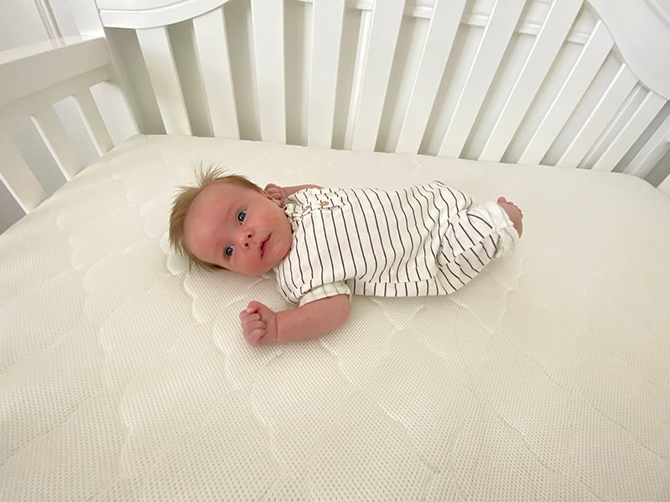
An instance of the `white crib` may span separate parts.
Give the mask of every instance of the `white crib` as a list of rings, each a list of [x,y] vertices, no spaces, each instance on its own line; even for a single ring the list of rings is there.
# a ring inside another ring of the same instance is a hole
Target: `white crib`
[[[670,500],[670,267],[670,6],[654,0],[68,0],[80,35],[0,53],[0,178],[26,215],[0,237],[0,498],[4,500],[145,499],[292,500]],[[201,162],[220,162],[260,183],[394,187],[441,177],[482,200],[504,194],[524,208],[526,232],[514,254],[495,263],[471,284],[447,298],[353,298],[351,320],[321,340],[254,349],[244,344],[236,315],[253,298],[280,310],[286,308],[269,275],[252,279],[194,270],[167,245],[167,217],[175,186],[193,181],[193,168]],[[17,123],[29,116],[63,176],[64,185],[52,194],[15,140]],[[85,168],[80,147],[53,106],[73,99],[98,160]]]
[[[670,72],[664,48],[669,45],[667,15],[658,2],[492,2],[422,2],[412,5],[400,0],[382,2],[375,10],[372,2],[287,2],[220,2],[212,1],[98,2],[99,12],[89,0],[70,2],[82,34],[107,35],[107,43],[101,39],[63,40],[37,48],[8,51],[3,63],[3,130],[21,117],[31,115],[67,181],[83,167],[50,105],[73,95],[100,156],[113,146],[96,106],[101,101],[118,141],[141,132],[224,137],[350,150],[428,154],[484,161],[576,167],[621,172],[647,179],[667,193],[670,162],[656,166],[668,151]],[[2,179],[26,211],[47,197],[4,134]],[[112,85],[97,90],[95,101],[88,88],[110,80],[125,89],[127,99]]]

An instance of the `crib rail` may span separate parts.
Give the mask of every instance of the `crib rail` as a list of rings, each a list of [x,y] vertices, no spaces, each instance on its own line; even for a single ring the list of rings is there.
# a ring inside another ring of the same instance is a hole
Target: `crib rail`
[[[90,91],[91,87],[110,78],[111,65],[110,57],[104,38],[88,39],[73,37],[3,52],[0,56],[0,166],[0,177],[25,212],[29,212],[46,198],[46,194],[9,135],[10,127],[20,119],[30,116],[47,147],[66,180],[70,179],[84,167],[65,129],[53,107],[55,103],[69,97],[74,97],[80,114],[97,152],[101,155],[111,149],[112,143],[107,129]]]
[[[106,43],[110,46],[141,114],[142,132],[238,138],[329,148],[450,156],[481,161],[534,164],[622,172],[644,178],[670,196],[670,58],[660,47],[670,46],[670,26],[642,0],[295,0],[68,0],[80,12],[83,5],[108,39],[79,39],[3,54],[0,64],[0,176],[27,212],[46,196],[7,134],[9,124],[29,115],[67,180],[83,168],[52,105],[72,95],[98,155],[112,147],[107,130],[89,88],[110,78],[113,69]]]
[[[166,133],[210,135],[322,147],[449,156],[485,161],[550,165],[624,172],[648,179],[664,191],[669,189],[670,162],[660,162],[670,148],[667,131],[670,112],[670,73],[661,70],[668,62],[667,54],[639,58],[635,38],[670,38],[670,31],[642,0],[495,0],[383,0],[136,0],[97,0],[101,22],[132,47],[132,32],[147,73],[131,66],[125,69],[145,95],[155,95],[158,113],[153,123],[164,123]],[[623,26],[616,21],[619,12],[630,12],[632,3],[636,16]],[[626,32],[644,22],[654,34]],[[194,73],[183,65],[190,58],[199,62]],[[202,103],[183,97],[203,93]]]

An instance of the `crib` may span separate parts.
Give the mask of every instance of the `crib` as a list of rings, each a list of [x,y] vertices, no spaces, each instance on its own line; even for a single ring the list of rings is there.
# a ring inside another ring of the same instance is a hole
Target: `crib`
[[[670,308],[670,7],[655,0],[71,0],[67,6],[80,34],[0,53],[0,178],[23,216],[0,236],[0,500],[573,500],[670,501]],[[193,183],[195,166],[218,162],[258,183],[394,188],[441,178],[482,201],[504,195],[524,209],[525,233],[513,254],[493,263],[466,287],[447,297],[396,298],[352,297],[352,316],[338,330],[317,340],[252,348],[243,339],[237,314],[253,299],[280,311],[290,307],[277,292],[273,274],[250,278],[193,268],[167,244],[168,216],[176,186]],[[20,121],[30,124],[53,160],[56,184],[49,184],[16,134]],[[63,117],[62,102],[77,110],[82,138]],[[95,161],[84,163],[82,151],[94,152]]]

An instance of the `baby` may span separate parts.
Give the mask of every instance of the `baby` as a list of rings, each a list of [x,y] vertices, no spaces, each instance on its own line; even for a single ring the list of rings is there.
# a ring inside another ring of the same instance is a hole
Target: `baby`
[[[253,346],[318,337],[339,327],[350,315],[350,294],[384,296],[416,296],[449,294],[467,284],[492,260],[510,251],[522,233],[522,211],[504,198],[474,206],[469,196],[438,181],[394,191],[371,189],[325,189],[316,185],[281,187],[270,183],[263,190],[242,176],[226,175],[218,168],[198,173],[197,187],[182,187],[173,204],[169,235],[171,244],[193,262],[206,268],[227,270],[248,275],[260,275],[274,269],[281,292],[290,302],[298,304],[297,308],[276,312],[254,300],[239,315],[245,339]]]

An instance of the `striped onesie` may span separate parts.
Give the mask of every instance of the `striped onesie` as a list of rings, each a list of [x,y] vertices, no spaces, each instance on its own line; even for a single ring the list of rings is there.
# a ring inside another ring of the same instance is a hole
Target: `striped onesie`
[[[478,274],[491,259],[499,257],[513,248],[518,235],[505,211],[494,201],[474,207],[470,197],[438,181],[395,191],[372,189],[303,189],[286,198],[284,209],[292,226],[292,244],[289,253],[275,268],[279,288],[289,301],[301,305],[323,298],[343,294],[386,296],[419,296],[449,294],[463,286]]]

